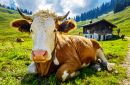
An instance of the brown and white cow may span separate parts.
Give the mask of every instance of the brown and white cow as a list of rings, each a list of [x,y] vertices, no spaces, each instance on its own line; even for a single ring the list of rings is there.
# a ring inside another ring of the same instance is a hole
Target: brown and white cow
[[[20,14],[24,19],[21,19],[15,20],[11,22],[11,26],[17,28],[21,32],[31,33],[33,41],[33,47],[30,58],[34,61],[28,68],[28,73],[37,73],[42,76],[44,76],[48,75],[53,72],[56,71],[56,78],[60,81],[64,81],[75,76],[79,75],[81,73],[77,70],[83,67],[88,66],[92,63],[96,61],[98,60],[96,59],[101,59],[102,63],[107,69],[110,73],[111,72],[115,69],[109,65],[104,55],[103,49],[97,41],[93,39],[88,39],[84,37],[78,36],[67,35],[63,35],[63,33],[68,33],[70,30],[75,28],[76,26],[76,22],[73,20],[72,19],[64,21],[65,22],[59,23],[59,20],[63,20],[68,16],[69,12],[64,16],[58,16],[54,14],[56,13],[50,13],[48,10],[44,11],[39,11],[35,13],[32,15],[25,15],[18,10]],[[29,22],[25,20],[27,20],[32,20]]]

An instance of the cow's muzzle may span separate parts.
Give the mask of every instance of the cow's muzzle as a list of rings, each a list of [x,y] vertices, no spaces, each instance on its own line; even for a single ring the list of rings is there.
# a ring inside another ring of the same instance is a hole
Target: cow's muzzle
[[[46,60],[48,53],[46,50],[35,50],[37,51],[32,51],[32,53],[31,54],[34,62],[46,62]]]

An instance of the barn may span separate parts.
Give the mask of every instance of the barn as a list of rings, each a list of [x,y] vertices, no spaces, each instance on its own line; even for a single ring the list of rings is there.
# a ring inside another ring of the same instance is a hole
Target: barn
[[[89,38],[89,39],[102,40],[110,39],[113,35],[113,28],[117,28],[117,26],[111,23],[104,19],[101,20],[93,22],[92,21],[91,19],[90,23],[80,26],[83,27],[83,36]]]

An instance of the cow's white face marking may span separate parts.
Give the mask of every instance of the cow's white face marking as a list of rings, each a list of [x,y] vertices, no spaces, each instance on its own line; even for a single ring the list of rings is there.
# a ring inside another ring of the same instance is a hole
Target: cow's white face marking
[[[33,51],[40,49],[41,50],[46,50],[48,53],[46,60],[50,60],[51,58],[51,54],[54,48],[55,38],[55,33],[53,32],[55,28],[55,21],[53,17],[44,17],[38,16],[36,17],[35,17],[32,23],[30,31],[32,31],[33,46],[33,50],[32,48]]]
[[[62,80],[65,81],[69,74],[68,75],[67,71],[64,71],[64,74],[62,76]]]
[[[81,68],[86,67],[90,65],[90,63],[86,64],[85,62],[81,67]]]

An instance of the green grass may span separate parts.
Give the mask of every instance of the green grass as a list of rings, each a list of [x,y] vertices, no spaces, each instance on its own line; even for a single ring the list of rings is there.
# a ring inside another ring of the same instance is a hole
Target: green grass
[[[109,59],[108,61],[112,63],[116,63],[118,65],[114,67],[118,70],[119,74],[117,76],[116,74],[107,72],[105,68],[103,66],[101,72],[95,72],[92,70],[92,66],[85,68],[80,69],[81,74],[79,76],[72,79],[70,79],[65,82],[59,82],[56,78],[54,73],[46,77],[41,77],[37,75],[31,75],[27,74],[27,69],[29,65],[34,61],[29,60],[30,56],[31,50],[33,46],[32,40],[30,36],[29,35],[18,32],[17,29],[11,28],[10,25],[9,25],[12,20],[21,18],[19,14],[15,11],[5,9],[0,7],[0,84],[7,85],[15,85],[20,84],[25,85],[29,84],[34,85],[42,84],[43,85],[47,84],[48,85],[55,85],[59,84],[68,85],[83,85],[81,84],[90,85],[103,85],[122,84],[123,79],[128,77],[126,74],[126,68],[124,68],[119,64],[122,64],[123,63],[125,58],[126,58],[126,54],[128,50],[128,45],[129,41],[126,39],[123,40],[119,39],[114,40],[102,41],[99,42],[102,46],[104,50],[106,56],[108,55],[112,55],[113,57],[113,59]],[[24,38],[25,42],[21,43],[21,44],[14,41],[16,37]],[[76,35],[76,33],[80,31],[81,28],[78,28],[77,32],[73,33],[72,31],[72,33]],[[78,26],[84,23],[87,23],[85,22],[78,22]]]

